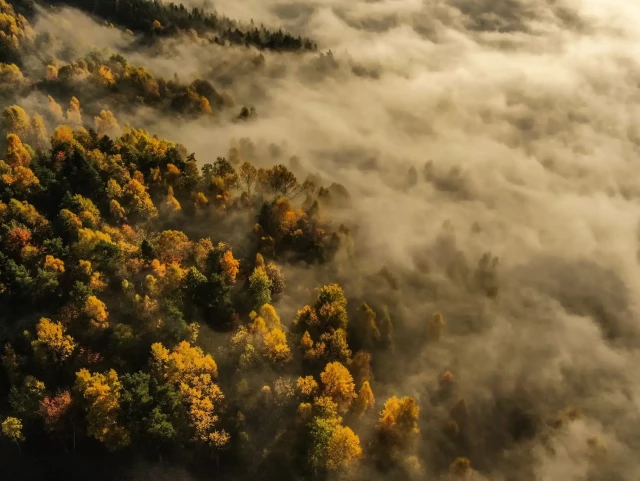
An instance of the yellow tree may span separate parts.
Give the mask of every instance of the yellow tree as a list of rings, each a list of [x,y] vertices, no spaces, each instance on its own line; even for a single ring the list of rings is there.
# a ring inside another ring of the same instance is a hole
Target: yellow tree
[[[300,404],[298,411],[298,418],[302,422],[309,420],[308,425],[312,441],[310,448],[309,459],[313,467],[321,467],[333,471],[340,471],[341,473],[355,466],[362,454],[359,437],[349,428],[342,425],[342,419],[338,414],[338,406],[330,397],[322,396],[314,399],[314,405]]]
[[[355,409],[356,413],[360,415],[370,411],[374,407],[375,403],[375,398],[372,390],[368,381],[365,381],[362,386],[358,394],[358,396],[355,402]]]
[[[30,119],[28,115],[23,108],[17,105],[12,105],[4,110],[2,114],[2,125],[8,132],[17,134],[18,135],[23,135],[28,131]]]
[[[69,108],[67,110],[67,120],[73,125],[78,127],[82,125],[82,119],[81,115],[80,102],[76,97],[72,97],[69,104]]]
[[[0,83],[5,84],[19,84],[24,81],[24,77],[19,67],[13,64],[0,63]]]
[[[417,438],[419,431],[418,424],[419,408],[415,400],[410,397],[398,398],[394,396],[387,400],[380,414],[379,420],[376,426],[377,442],[377,453],[378,459],[384,463],[391,463],[397,461],[401,451],[408,449]]]
[[[320,374],[320,378],[323,385],[323,393],[335,401],[340,411],[346,411],[353,401],[357,396],[355,392],[355,385],[352,377],[347,368],[338,362],[333,362],[326,365],[324,371]]]
[[[112,70],[108,66],[102,65],[98,69],[97,75],[99,83],[104,86],[110,87],[115,84],[115,79]]]
[[[49,144],[49,136],[42,115],[34,114],[31,119],[29,133],[29,137],[28,135],[30,145],[36,149],[44,150]]]
[[[8,439],[13,442],[17,445],[19,449],[19,442],[24,441],[25,439],[22,433],[22,422],[18,418],[12,417],[7,417],[2,423],[1,428],[2,434]]]
[[[48,109],[50,114],[53,118],[53,119],[57,121],[61,121],[63,118],[63,111],[61,106],[50,96],[48,96]]]
[[[9,165],[14,168],[19,166],[28,167],[31,161],[31,155],[27,149],[26,149],[18,136],[14,134],[8,134],[6,140],[6,153],[5,157]]]
[[[117,423],[120,409],[121,385],[117,374],[113,369],[105,374],[99,373],[91,373],[86,369],[81,369],[76,375],[75,389],[83,396],[86,403],[88,434],[105,444],[111,450],[125,447],[130,444],[130,434],[125,428]]]
[[[337,425],[333,431],[326,446],[326,467],[330,470],[344,470],[350,468],[362,455],[362,451],[359,437],[348,427]]]
[[[219,419],[218,411],[224,396],[218,385],[214,383],[218,373],[216,363],[210,355],[205,355],[200,348],[191,346],[189,342],[183,341],[171,352],[159,343],[152,344],[152,364],[155,375],[159,381],[169,383],[178,388],[188,413],[190,424],[193,430],[193,441],[206,443],[210,446],[220,448],[228,443],[229,437],[225,431],[216,429]]]
[[[255,311],[250,314],[251,322],[248,329],[244,326],[240,327],[232,338],[232,350],[241,353],[240,364],[246,367],[258,360],[260,356],[272,363],[285,363],[291,361],[291,353],[287,341],[286,335],[282,328],[281,321],[273,306],[266,304],[261,307],[259,316]]]
[[[314,396],[318,389],[318,384],[312,376],[307,376],[305,377],[299,377],[297,381],[297,387],[301,394],[305,396]]]
[[[178,263],[182,262],[188,253],[191,247],[191,243],[186,235],[182,231],[174,230],[167,230],[160,233],[155,240],[154,243],[155,250],[160,260],[165,263],[177,262]]]
[[[70,145],[74,145],[75,141],[74,135],[72,130],[69,126],[61,125],[56,128],[51,138],[51,144],[53,149],[57,149],[62,147],[66,144]],[[64,157],[61,158],[64,160]]]
[[[126,210],[128,216],[132,216],[138,220],[145,222],[153,220],[158,217],[158,212],[151,199],[144,184],[135,178],[130,180],[127,184],[123,186],[122,193],[123,195],[121,203]]]
[[[164,206],[169,213],[176,213],[182,211],[181,205],[174,195],[174,190],[172,186],[169,186],[167,196],[164,202]]]
[[[56,362],[61,362],[68,358],[73,352],[76,346],[73,338],[69,335],[65,334],[65,328],[61,323],[52,321],[47,318],[41,318],[36,327],[36,339],[32,342],[32,346],[37,355],[45,359],[50,357]]]
[[[226,283],[230,285],[235,284],[236,278],[239,271],[239,261],[235,259],[230,248],[222,255],[220,262],[222,276]]]
[[[19,190],[24,191],[40,183],[39,179],[38,179],[34,173],[29,167],[18,166],[13,169],[12,177],[13,179],[12,185]]]
[[[106,308],[106,305],[95,296],[91,295],[86,299],[84,307],[84,311],[87,316],[89,316],[91,324],[96,327],[103,329],[108,327],[108,312]]]
[[[192,251],[196,266],[200,271],[204,271],[206,268],[206,260],[209,254],[214,248],[213,243],[210,238],[203,238],[193,245]]]
[[[45,73],[45,79],[48,81],[54,81],[58,79],[58,68],[54,65],[47,65]]]
[[[48,270],[53,272],[57,272],[64,273],[65,271],[65,266],[62,260],[58,259],[51,255],[46,255],[44,266],[45,270]]]
[[[113,113],[109,110],[102,110],[99,116],[94,118],[96,131],[100,134],[105,134],[110,136],[114,136],[118,134],[120,130],[120,127]]]

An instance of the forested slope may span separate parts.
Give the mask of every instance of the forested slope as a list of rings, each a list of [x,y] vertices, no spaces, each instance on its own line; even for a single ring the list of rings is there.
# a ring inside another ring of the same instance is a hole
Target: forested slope
[[[174,126],[201,121],[214,137],[220,125],[242,125],[261,115],[240,95],[234,98],[222,84],[205,78],[161,78],[142,64],[130,64],[123,51],[96,50],[77,56],[63,38],[33,28],[37,21],[71,5],[134,40],[127,49],[163,48],[163,41],[190,42],[203,48],[245,49],[250,69],[261,71],[268,55],[311,56],[317,68],[338,69],[332,56],[317,55],[314,41],[262,26],[246,25],[202,9],[146,0],[29,2],[0,0],[0,95],[2,99],[0,161],[0,457],[3,479],[378,479],[485,479],[497,470],[511,480],[536,479],[529,463],[537,454],[533,439],[550,452],[568,425],[581,418],[581,411],[563,398],[549,409],[537,410],[525,378],[491,391],[468,389],[476,381],[463,370],[476,363],[460,347],[462,337],[490,332],[502,291],[498,259],[489,252],[476,258],[461,251],[449,222],[438,228],[437,243],[409,265],[386,266],[384,254],[370,250],[349,210],[353,197],[341,184],[324,182],[274,145],[261,151],[250,139],[228,139],[229,148],[202,158],[187,145],[158,137],[144,124],[150,113]],[[401,189],[424,181],[447,193],[458,180],[455,171],[445,179],[427,162],[422,170],[409,169]],[[597,480],[607,479],[606,447],[598,435],[589,435],[585,446]],[[438,305],[448,305],[455,324]]]

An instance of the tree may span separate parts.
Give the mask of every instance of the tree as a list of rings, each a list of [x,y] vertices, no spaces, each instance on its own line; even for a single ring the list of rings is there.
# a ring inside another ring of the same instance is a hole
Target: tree
[[[282,362],[286,362],[291,359],[291,355],[289,347],[287,343],[286,335],[282,329],[278,328],[273,328],[264,336],[263,343],[265,355],[270,361],[275,363]]]
[[[4,110],[2,114],[2,126],[10,133],[18,135],[22,135],[26,134],[29,128],[29,117],[23,108],[17,105],[12,105]]]
[[[72,97],[69,104],[69,108],[67,110],[67,118],[69,122],[73,125],[78,127],[82,125],[82,121],[80,105],[79,101],[76,97]]]
[[[463,481],[467,481],[471,479],[472,475],[471,463],[469,459],[462,457],[457,457],[451,464],[449,468],[450,473],[455,480]]]
[[[214,448],[221,448],[229,442],[229,435],[223,430],[216,429],[219,419],[217,412],[224,396],[218,385],[213,382],[217,377],[217,366],[211,355],[205,355],[200,348],[192,347],[188,342],[183,341],[172,351],[167,350],[161,343],[152,344],[152,364],[155,375],[159,382],[167,382],[173,385],[179,390],[182,401],[187,409],[190,424],[193,431],[193,441],[202,442]]]
[[[96,327],[103,329],[108,327],[108,312],[106,308],[106,305],[95,296],[91,294],[86,300],[84,307],[84,311],[87,316],[89,316],[91,324]]]
[[[384,464],[388,464],[397,461],[401,451],[406,451],[416,439],[419,432],[418,423],[419,408],[415,400],[410,397],[398,398],[394,396],[386,401],[380,415],[376,428],[377,439],[376,450],[378,460]]]
[[[249,293],[251,300],[251,304],[254,309],[260,309],[262,306],[271,302],[271,294],[270,290],[271,286],[271,282],[264,268],[256,267],[249,278]]]
[[[32,346],[37,355],[44,359],[51,357],[57,363],[64,362],[73,352],[76,346],[73,338],[69,335],[65,334],[65,328],[60,322],[54,322],[47,318],[41,318],[38,323],[36,329],[36,339],[32,342]]]
[[[100,134],[105,134],[110,136],[114,136],[120,131],[120,127],[114,115],[111,111],[107,110],[102,110],[99,116],[94,118],[96,131]]]
[[[375,403],[375,398],[371,389],[369,382],[365,381],[362,386],[360,390],[357,398],[355,402],[355,410],[357,414],[363,414],[370,411],[374,407]]]
[[[285,363],[291,360],[291,353],[287,341],[286,335],[282,328],[280,319],[273,306],[266,304],[260,308],[260,316],[254,311],[249,315],[252,321],[248,329],[244,326],[240,327],[233,336],[231,342],[231,350],[237,354],[240,353],[239,363],[244,369],[258,362],[261,357],[273,364]]]
[[[330,397],[322,396],[315,399],[310,409],[304,404],[299,405],[298,414],[302,420],[311,418],[309,423],[310,445],[309,461],[313,467],[331,470],[344,470],[352,467],[362,455],[359,438],[350,428],[341,425],[342,419],[338,414],[338,406]]]
[[[239,271],[239,262],[233,256],[231,249],[224,252],[220,261],[222,276],[225,282],[230,285],[234,284],[236,280],[236,277]]]
[[[16,189],[24,193],[28,192],[33,187],[39,184],[39,180],[30,168],[18,166],[11,169],[13,170],[12,175],[10,174],[3,175],[2,178],[6,183],[12,185]]]
[[[318,388],[318,384],[312,376],[307,376],[305,377],[299,377],[297,381],[297,386],[302,395],[307,396],[313,396],[317,392]]]
[[[144,222],[149,222],[154,220],[158,215],[157,209],[151,199],[144,184],[134,178],[123,186],[121,204],[125,209],[131,221]]]
[[[298,330],[312,329],[321,332],[327,332],[338,329],[346,329],[348,325],[347,302],[342,289],[338,284],[330,284],[319,289],[317,298],[313,307],[306,306],[299,311],[294,322],[294,327]]]
[[[24,81],[24,77],[19,67],[15,64],[10,64],[2,63],[0,66],[0,83],[4,84],[19,84]],[[15,85],[13,86],[15,89]]]
[[[167,230],[160,233],[160,234],[154,241],[154,250],[159,259],[164,263],[168,263],[175,262],[179,263],[183,261],[191,247],[191,243],[188,238],[183,232],[175,230]]]
[[[9,395],[9,403],[14,412],[28,418],[36,415],[38,411],[40,403],[44,397],[45,384],[32,376],[29,375],[25,377],[21,386],[12,386]]]
[[[31,119],[29,133],[28,137],[30,145],[38,150],[43,150],[47,148],[49,144],[49,136],[43,119],[39,114],[34,114]]]
[[[42,418],[47,431],[55,431],[61,427],[63,418],[68,411],[71,405],[71,396],[69,391],[65,390],[53,396],[46,396],[41,402],[38,413]]]
[[[294,174],[283,165],[279,164],[266,171],[266,184],[275,195],[285,197],[293,198],[301,191],[301,187]]]
[[[8,163],[12,167],[28,167],[31,161],[31,155],[27,149],[26,149],[18,136],[14,134],[8,134],[6,140],[6,152],[5,157]]]
[[[380,332],[376,324],[376,313],[366,303],[362,303],[358,310],[358,316],[353,326],[357,337],[365,350],[371,350],[380,340]]]
[[[269,262],[265,267],[266,274],[271,282],[270,290],[272,298],[278,299],[284,292],[286,285],[285,278],[280,268],[273,262]]]
[[[248,162],[244,162],[241,166],[239,170],[239,178],[246,191],[248,196],[251,197],[251,193],[252,189],[256,182],[258,177],[258,172],[256,168]]]
[[[59,121],[63,119],[63,112],[61,106],[50,96],[48,96],[48,107],[49,113],[53,118],[55,121]]]
[[[104,444],[108,449],[113,450],[125,447],[130,444],[130,435],[127,429],[119,424],[118,419],[120,408],[121,385],[116,372],[112,369],[105,374],[99,373],[91,373],[84,368],[76,373],[76,380],[75,387],[84,399],[86,404],[87,418],[88,425],[87,430],[88,434]]]
[[[115,85],[115,79],[111,68],[105,65],[101,65],[98,69],[97,73],[98,81],[102,86],[109,87]]]
[[[24,441],[25,439],[22,433],[22,422],[18,418],[12,417],[7,417],[2,423],[1,427],[3,436],[15,443],[19,447],[19,442]]]
[[[338,425],[333,431],[329,439],[326,449],[326,467],[331,470],[343,470],[350,467],[361,457],[362,451],[359,438],[350,428]]]
[[[350,365],[350,370],[354,378],[354,382],[358,385],[371,380],[371,367],[372,355],[366,352],[360,351],[354,355]]]
[[[340,411],[346,411],[352,402],[357,396],[355,392],[355,385],[352,377],[347,368],[338,362],[333,362],[326,365],[324,371],[320,374],[320,378],[323,385],[323,391],[324,395],[329,397],[336,402]]]

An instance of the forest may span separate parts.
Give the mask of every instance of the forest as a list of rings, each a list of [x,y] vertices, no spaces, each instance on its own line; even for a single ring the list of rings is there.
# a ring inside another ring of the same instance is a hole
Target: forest
[[[503,279],[500,262],[489,243],[466,253],[451,221],[429,226],[436,240],[406,264],[392,261],[375,247],[352,209],[360,194],[306,168],[299,158],[274,143],[265,148],[248,137],[223,139],[228,147],[204,156],[188,144],[156,135],[141,109],[171,126],[204,125],[213,137],[227,124],[238,130],[260,120],[261,112],[235,83],[179,74],[166,78],[127,54],[162,53],[170,41],[240,53],[248,59],[243,67],[258,75],[272,59],[290,58],[340,70],[331,52],[319,52],[316,40],[288,33],[283,27],[236,21],[208,8],[152,0],[0,0],[0,394],[0,463],[3,479],[134,480],[205,480],[437,479],[467,481],[626,480],[618,457],[611,455],[604,434],[585,421],[595,408],[579,400],[592,391],[578,386],[580,373],[572,371],[555,392],[524,374],[504,383],[517,347],[489,373],[477,368],[486,359],[468,339],[489,339],[498,319],[519,300],[524,308],[535,301],[516,295]],[[127,48],[78,50],[37,23],[66,13],[71,6],[99,26],[131,40]],[[445,174],[426,159],[422,166],[402,169],[399,191],[425,184],[448,197],[465,182],[456,168]],[[579,424],[583,477],[540,475],[533,460],[555,456]],[[577,316],[594,316],[609,341],[624,338],[625,330],[605,303],[588,303],[589,286],[563,304]],[[599,279],[607,292],[625,291],[598,266],[586,265],[586,277]],[[553,329],[523,315],[523,331]],[[469,235],[481,235],[482,227],[475,221]]]

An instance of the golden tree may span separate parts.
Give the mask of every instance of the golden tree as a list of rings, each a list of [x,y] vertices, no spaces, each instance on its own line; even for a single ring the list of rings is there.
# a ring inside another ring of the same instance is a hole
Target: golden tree
[[[175,230],[168,230],[160,233],[154,242],[154,246],[159,259],[165,263],[175,262],[180,263],[187,255],[191,247],[191,243],[188,238],[183,232]]]
[[[318,388],[318,384],[312,376],[307,376],[305,377],[299,377],[297,380],[297,386],[299,391],[305,396],[313,396],[317,392]]]
[[[69,335],[65,334],[65,328],[60,322],[54,322],[47,318],[41,318],[36,327],[36,339],[32,342],[32,346],[35,352],[42,358],[46,358],[50,357],[56,362],[61,362],[67,359],[73,352],[76,346],[73,338]]]
[[[8,132],[20,135],[26,134],[29,128],[30,118],[23,108],[17,105],[12,105],[4,110],[2,114],[2,125]]]
[[[220,264],[223,278],[227,284],[231,285],[235,283],[237,275],[239,271],[239,261],[235,259],[231,250],[232,249],[228,249],[223,255],[220,261]]]
[[[200,348],[191,346],[188,342],[182,341],[172,352],[165,348],[161,343],[152,344],[152,364],[155,375],[159,381],[172,384],[179,389],[184,404],[187,409],[190,423],[193,430],[193,440],[203,442],[213,447],[221,447],[227,444],[230,436],[223,430],[218,430],[217,426],[219,419],[218,413],[219,407],[224,398],[222,391],[214,381],[217,377],[217,366],[213,358],[209,354],[205,355]]]
[[[343,470],[351,467],[362,455],[362,450],[359,437],[348,427],[337,425],[333,431],[326,447],[326,467],[331,470]]]
[[[48,96],[48,108],[50,115],[55,119],[53,120],[59,121],[63,119],[63,111],[61,106],[50,96]]]
[[[375,450],[378,460],[386,464],[397,462],[400,457],[400,453],[412,448],[419,432],[418,423],[419,408],[414,398],[409,397],[399,398],[393,396],[387,400],[381,413],[376,427],[377,441],[375,445]]]
[[[15,417],[8,417],[1,423],[1,429],[2,435],[11,441],[15,443],[19,446],[19,442],[24,441],[25,439],[22,433],[23,426],[21,421]]]
[[[49,135],[42,116],[34,114],[31,119],[28,138],[30,145],[36,149],[42,150],[48,147],[49,143]]]
[[[105,134],[110,136],[114,136],[118,134],[120,130],[120,127],[114,115],[111,111],[107,110],[102,110],[99,116],[94,118],[96,131],[100,134]]]
[[[320,374],[320,378],[323,385],[323,391],[324,395],[328,396],[337,403],[340,411],[346,411],[353,401],[357,396],[355,392],[355,385],[352,377],[347,368],[338,362],[333,362],[326,365],[324,371]]]
[[[117,373],[112,369],[105,374],[99,373],[91,373],[86,369],[82,369],[76,373],[75,388],[83,397],[86,402],[87,418],[88,425],[87,429],[88,434],[103,443],[111,450],[125,447],[130,444],[130,436],[128,431],[117,422],[120,409],[121,385]]]
[[[72,97],[69,104],[69,108],[67,110],[67,119],[72,125],[77,126],[82,126],[82,119],[81,115],[80,102],[76,97]]]
[[[84,309],[85,314],[90,317],[91,324],[97,327],[102,329],[108,327],[108,312],[106,308],[106,305],[95,296],[91,294],[85,302]]]
[[[370,411],[374,407],[375,403],[375,398],[372,390],[368,381],[365,381],[362,386],[358,394],[358,396],[355,402],[355,410],[357,414],[363,414]]]
[[[8,164],[14,168],[19,166],[28,167],[31,161],[31,155],[27,149],[26,149],[18,136],[14,134],[8,134],[6,140],[6,152],[5,157]]]

